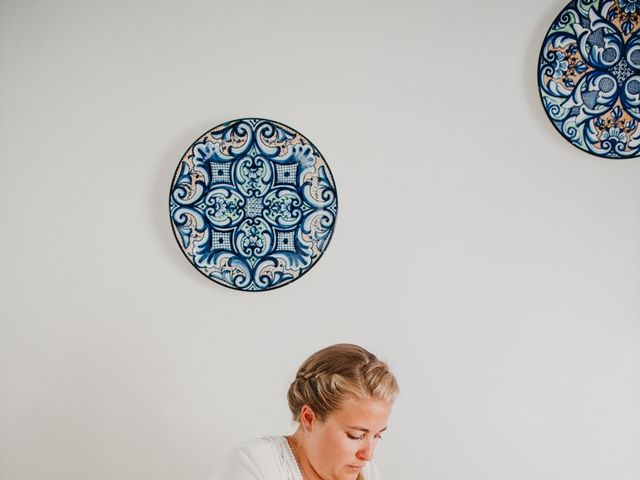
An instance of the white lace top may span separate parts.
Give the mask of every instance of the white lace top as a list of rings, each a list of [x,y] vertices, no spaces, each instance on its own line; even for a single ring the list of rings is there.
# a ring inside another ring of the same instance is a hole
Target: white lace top
[[[304,480],[293,453],[285,437],[281,436],[270,436],[247,442],[233,450],[220,467],[215,471],[210,480]],[[369,462],[362,471],[362,477],[366,480],[382,480],[373,463]]]

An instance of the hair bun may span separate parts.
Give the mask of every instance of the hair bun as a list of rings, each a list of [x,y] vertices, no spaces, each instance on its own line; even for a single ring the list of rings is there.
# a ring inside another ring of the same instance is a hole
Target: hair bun
[[[376,356],[359,346],[351,344],[337,344],[325,348],[311,355],[300,367],[288,391],[288,401],[294,420],[299,421],[300,411],[304,405],[308,405],[320,419],[339,408],[348,398],[373,398],[393,402],[399,391],[397,382],[386,363],[378,360]]]

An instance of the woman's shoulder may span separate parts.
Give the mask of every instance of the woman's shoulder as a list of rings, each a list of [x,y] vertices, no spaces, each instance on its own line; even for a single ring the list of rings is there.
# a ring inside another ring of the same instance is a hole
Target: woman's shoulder
[[[256,479],[273,479],[282,478],[283,474],[287,476],[291,466],[288,451],[286,438],[281,436],[267,436],[246,441],[234,448],[217,471],[210,480],[232,480]]]
[[[256,438],[243,442],[233,449],[226,459],[210,480],[272,480],[276,479],[291,480],[298,480],[300,476],[296,461],[285,437],[281,436],[265,436],[267,437]],[[381,480],[381,476],[373,462],[368,462],[362,473],[364,480]]]
[[[287,441],[285,437],[276,435],[250,439],[240,444],[232,451],[237,453],[239,452],[258,459],[272,459],[281,453],[286,450]]]

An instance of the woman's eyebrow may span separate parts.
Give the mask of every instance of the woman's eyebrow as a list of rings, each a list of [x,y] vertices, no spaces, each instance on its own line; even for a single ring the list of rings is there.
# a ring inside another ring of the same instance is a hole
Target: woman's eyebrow
[[[353,426],[346,427],[354,430],[358,430],[369,434],[370,430],[363,427]],[[387,430],[387,427],[382,428],[379,433],[381,433]]]

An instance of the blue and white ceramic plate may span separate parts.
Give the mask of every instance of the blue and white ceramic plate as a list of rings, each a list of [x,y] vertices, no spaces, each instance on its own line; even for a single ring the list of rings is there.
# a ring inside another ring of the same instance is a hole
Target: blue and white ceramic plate
[[[546,36],[540,52],[538,71],[538,82],[541,99],[547,115],[559,132],[576,147],[597,156],[615,159],[633,158],[640,155],[640,0],[574,0],[563,9],[553,23]]]
[[[228,122],[211,129],[194,142],[181,159],[172,182],[170,197],[170,216],[174,233],[180,247],[189,261],[206,277],[225,286],[246,291],[263,291],[286,285],[306,273],[320,258],[329,244],[334,229],[338,208],[336,188],[330,169],[320,152],[307,138],[288,126],[266,119],[248,118]]]

